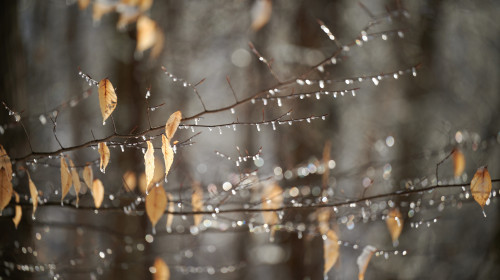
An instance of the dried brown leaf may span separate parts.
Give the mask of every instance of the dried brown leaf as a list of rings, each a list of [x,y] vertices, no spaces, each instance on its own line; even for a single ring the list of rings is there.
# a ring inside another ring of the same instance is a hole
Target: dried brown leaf
[[[102,183],[99,179],[95,179],[93,182],[92,187],[92,193],[95,205],[96,208],[100,208],[104,198],[104,188]]]
[[[192,205],[193,211],[197,212],[199,211],[203,211],[203,190],[200,183],[198,182],[194,182],[192,186],[193,190],[192,199]],[[199,214],[195,214],[197,215],[194,215],[194,225],[197,226],[201,223],[203,215]]]
[[[63,201],[63,200],[69,191],[72,185],[72,177],[67,165],[66,161],[64,156],[61,156],[60,164],[61,182],[62,191],[61,202],[62,205]]]
[[[11,181],[9,177],[8,172],[5,168],[1,167],[0,168],[0,214],[9,203],[12,198],[13,188]]]
[[[167,182],[167,178],[168,174],[173,162],[174,158],[174,153],[170,145],[170,144],[165,135],[162,134],[162,152],[164,157],[165,173],[165,182]]]
[[[99,98],[100,107],[103,119],[103,126],[106,120],[112,113],[115,109],[117,105],[117,96],[114,88],[112,84],[109,79],[105,78],[100,81],[98,86]]]
[[[93,180],[93,172],[91,167],[89,163],[88,162],[83,171],[83,177],[84,181],[88,187],[88,188],[92,190]]]
[[[137,40],[136,51],[140,53],[154,46],[157,40],[157,30],[158,28],[156,22],[148,17],[143,15],[138,18],[137,23]]]
[[[97,1],[93,3],[93,19],[94,23],[100,22],[101,19],[103,15],[112,12],[115,8],[115,6],[113,5],[102,3],[101,3]]]
[[[262,209],[266,210],[269,209],[274,209],[278,208],[282,206],[283,198],[283,191],[281,187],[275,183],[273,183],[264,187],[262,198]],[[270,225],[270,226],[275,225],[279,222],[279,217],[275,211],[264,211],[262,212],[264,223]]]
[[[81,188],[81,184],[80,179],[78,174],[78,170],[76,169],[72,160],[70,158],[69,160],[70,168],[71,172],[72,180],[76,195],[76,207],[78,207],[79,203],[79,193]]]
[[[98,144],[98,150],[100,157],[100,169],[102,173],[105,173],[105,170],[109,162],[110,158],[110,151],[105,142],[102,142]]]
[[[144,156],[145,166],[146,181],[146,185],[147,185],[149,189],[149,186],[153,180],[155,168],[154,149],[153,144],[149,141],[147,141],[147,145],[148,147],[146,152]],[[146,193],[148,193],[148,189],[146,189]]]
[[[173,196],[169,193],[167,191],[166,196],[167,194],[168,206],[168,212],[166,222],[166,229],[169,234],[172,230],[172,224],[174,216],[172,213],[176,209],[173,207],[175,207],[173,199]]]
[[[455,148],[452,153],[453,164],[454,168],[454,176],[457,177],[461,176],[464,170],[465,170],[466,162],[464,154],[459,150],[460,149]]]
[[[32,201],[33,208],[32,213],[32,217],[34,218],[38,203],[38,191],[30,176],[29,172],[27,172],[28,177],[29,181],[29,188]]]
[[[153,232],[155,234],[155,226],[160,219],[163,215],[166,209],[167,205],[167,196],[165,191],[162,185],[152,188],[151,192],[146,196],[146,200],[145,204],[146,212],[152,224]]]
[[[251,28],[252,30],[257,31],[267,24],[269,21],[271,17],[272,13],[272,1],[270,0],[257,0],[252,7],[251,12],[252,21]]]
[[[15,209],[15,217],[14,215],[13,220],[16,230],[17,228],[19,223],[22,217],[22,209],[20,205],[19,206],[20,199],[18,194],[16,193],[18,192],[14,192],[15,200],[16,204]]]
[[[338,237],[336,233],[332,230],[328,230],[326,233],[327,238],[324,241],[324,275],[326,275],[331,269],[334,266],[338,259],[339,255],[339,250]]]
[[[364,278],[365,273],[371,258],[373,254],[376,250],[376,248],[370,245],[368,245],[364,247],[363,251],[359,257],[357,259],[357,264],[359,269],[358,280],[363,280]]]
[[[166,125],[165,126],[165,133],[168,140],[169,141],[172,139],[179,125],[182,118],[182,114],[181,111],[177,111],[172,114],[171,115],[167,121]]]
[[[158,58],[162,51],[164,46],[165,37],[161,29],[159,28],[160,27],[156,28],[156,40],[152,48],[150,55],[150,59],[153,59]]]
[[[6,152],[6,151],[2,145],[0,143],[0,169],[3,168],[5,169],[9,180],[12,180],[12,164],[10,159]]]
[[[127,171],[123,176],[124,186],[127,192],[128,191],[134,191],[137,185],[137,178],[136,174],[132,171]]]
[[[484,212],[484,206],[489,198],[491,193],[492,184],[490,175],[486,166],[478,168],[472,180],[470,185],[471,193],[476,202],[481,206],[483,210],[483,214],[486,216]]]
[[[390,233],[393,243],[394,247],[398,245],[398,239],[401,233],[403,228],[403,224],[404,220],[403,221],[401,213],[398,208],[394,208],[390,210],[386,220],[387,227]]]
[[[88,6],[90,4],[90,0],[78,0],[78,5],[80,10],[85,10]]]
[[[153,275],[153,279],[156,280],[169,280],[170,278],[170,271],[168,265],[160,258],[156,258],[154,264],[155,272]]]

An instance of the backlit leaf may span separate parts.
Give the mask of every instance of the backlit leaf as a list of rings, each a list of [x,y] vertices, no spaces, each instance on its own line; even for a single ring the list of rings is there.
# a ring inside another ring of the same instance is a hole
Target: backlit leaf
[[[394,208],[390,210],[386,220],[387,227],[390,233],[393,243],[394,247],[398,245],[398,239],[402,231],[403,227],[403,221],[402,216],[398,208]]]
[[[324,240],[324,275],[326,275],[331,269],[334,266],[338,259],[339,255],[339,250],[338,237],[336,233],[332,230],[328,230],[326,233],[326,240]]]
[[[92,190],[93,178],[93,172],[91,167],[89,163],[88,162],[83,171],[83,177],[84,181],[88,187],[88,188]]]
[[[137,21],[137,40],[136,51],[140,53],[152,47],[156,43],[157,39],[157,25],[155,21],[146,16],[140,16]]]
[[[12,164],[10,159],[6,152],[6,151],[2,145],[0,143],[0,169],[3,168],[6,170],[6,174],[8,177],[10,182],[11,179],[12,181]]]
[[[79,203],[79,193],[81,188],[81,184],[77,169],[76,169],[72,160],[70,158],[69,161],[71,171],[71,175],[74,189],[75,189],[76,197],[76,207],[78,207]]]
[[[165,181],[167,181],[167,177],[170,169],[172,165],[174,158],[174,153],[170,145],[170,144],[165,135],[162,134],[162,152],[164,157],[165,173]]]
[[[483,210],[483,214],[486,216],[484,212],[484,206],[489,198],[491,193],[492,184],[490,175],[486,166],[479,168],[476,172],[472,180],[470,185],[471,193],[476,202],[481,206]]]
[[[32,213],[32,217],[34,218],[38,203],[38,191],[35,185],[31,179],[29,172],[27,172],[28,177],[29,181],[29,185],[30,193],[32,201],[33,208]]]
[[[166,229],[169,234],[172,230],[172,224],[174,216],[172,213],[175,209],[174,201],[173,200],[173,196],[169,193],[167,191],[168,208],[168,212],[166,222]]]
[[[272,1],[270,0],[256,0],[253,5],[251,11],[252,22],[251,26],[252,30],[256,31],[260,29],[268,23],[271,17],[272,11]]]
[[[6,172],[5,168],[1,167],[0,170],[0,213],[9,203],[12,198],[13,188],[12,184],[7,171]]]
[[[103,119],[103,126],[106,120],[113,112],[117,105],[117,96],[114,88],[109,79],[105,78],[100,81],[98,89],[99,95],[99,99],[100,107]]]
[[[95,205],[96,208],[100,208],[101,205],[103,201],[104,195],[104,188],[102,183],[99,179],[95,179],[93,182],[91,190],[92,190],[92,193]]]
[[[136,188],[137,184],[137,178],[136,174],[132,171],[127,171],[123,176],[124,186],[127,191],[132,191]]]
[[[466,162],[464,154],[459,150],[460,149],[455,148],[452,153],[453,164],[454,168],[454,176],[457,177],[461,176],[464,170],[465,170]]]
[[[61,194],[61,205],[63,202],[63,200],[65,196],[66,196],[70,189],[72,184],[72,177],[67,165],[66,161],[64,156],[61,156],[60,162],[61,184],[62,191]]]
[[[110,151],[105,142],[102,142],[98,144],[98,150],[100,157],[100,169],[102,173],[105,173],[105,170],[109,162],[110,156]]]
[[[170,278],[170,271],[166,263],[160,258],[156,258],[154,264],[155,271],[153,275],[153,279],[156,280],[169,280]]]
[[[203,211],[203,191],[200,183],[198,182],[194,182],[192,186],[193,190],[192,199],[192,210],[196,212],[199,211]],[[194,226],[198,226],[202,220],[203,215],[201,214],[197,214],[195,215],[194,216]]]
[[[179,125],[182,118],[182,114],[181,111],[177,111],[172,114],[171,115],[167,121],[166,125],[165,126],[165,133],[168,140],[169,141],[172,139]]]
[[[162,185],[152,188],[149,194],[146,198],[145,204],[146,212],[152,224],[153,232],[155,234],[155,226],[164,213],[166,209],[167,205],[167,196],[165,191]]]
[[[15,217],[14,215],[13,220],[16,230],[17,228],[19,223],[22,217],[22,209],[20,205],[19,206],[20,199],[18,194],[16,193],[18,192],[14,192],[15,200],[16,204],[15,209]]]
[[[282,206],[283,198],[283,191],[281,187],[275,183],[273,183],[264,187],[262,198],[262,209],[265,210],[270,209],[274,209],[278,208]],[[270,226],[278,224],[279,218],[275,211],[264,211],[262,212],[264,223],[270,225]]]
[[[148,147],[146,152],[144,156],[145,166],[146,181],[146,185],[147,185],[149,189],[149,186],[153,180],[155,168],[154,149],[153,144],[149,141],[147,141],[147,145]],[[148,193],[148,189],[147,188],[146,193]]]
[[[365,273],[371,258],[373,254],[376,250],[376,248],[370,245],[368,245],[364,247],[363,251],[359,257],[357,259],[357,264],[359,269],[358,280],[363,280],[364,278]]]

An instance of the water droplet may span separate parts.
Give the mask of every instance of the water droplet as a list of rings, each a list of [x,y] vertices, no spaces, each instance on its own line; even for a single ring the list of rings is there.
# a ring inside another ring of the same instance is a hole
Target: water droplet
[[[277,103],[280,108],[282,105],[281,99],[279,98],[277,98]]]
[[[373,77],[372,80],[372,81],[376,87],[379,83],[379,80],[377,78]]]
[[[232,114],[235,114],[235,109],[233,108],[231,108],[230,111]]]
[[[267,105],[267,99],[263,98],[262,101],[264,106]]]
[[[318,92],[316,92],[316,99],[318,99],[319,101],[320,97],[320,93]]]
[[[257,131],[261,132],[260,131],[260,125],[258,124],[256,124]]]

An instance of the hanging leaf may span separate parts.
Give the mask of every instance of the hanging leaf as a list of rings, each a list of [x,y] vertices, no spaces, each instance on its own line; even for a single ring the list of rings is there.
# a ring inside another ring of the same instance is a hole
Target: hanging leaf
[[[194,182],[192,186],[193,190],[192,199],[192,210],[195,212],[203,211],[203,191],[200,183],[198,182]],[[194,217],[194,225],[197,226],[201,223],[203,215],[201,214],[195,214]]]
[[[63,200],[65,196],[66,196],[70,189],[72,184],[72,177],[67,165],[66,161],[64,156],[61,156],[60,165],[61,181],[62,193],[61,200],[61,204],[63,204]]]
[[[479,168],[476,172],[472,180],[470,185],[471,193],[476,202],[480,205],[483,210],[484,217],[486,215],[484,211],[484,206],[489,198],[491,193],[492,184],[490,175],[486,166]]]
[[[160,258],[156,258],[154,264],[155,271],[153,277],[154,280],[169,280],[170,278],[170,271],[166,263]]]
[[[105,142],[102,142],[98,144],[98,150],[100,157],[100,169],[102,173],[105,173],[105,170],[109,162],[110,156],[110,151]]]
[[[461,176],[463,172],[465,169],[466,163],[464,154],[458,149],[456,148],[452,151],[452,155],[454,170],[454,176],[457,177]]]
[[[162,152],[164,157],[165,173],[165,182],[167,182],[167,178],[168,174],[173,162],[174,158],[174,153],[166,136],[162,134]]]
[[[2,145],[0,143],[0,169],[3,168],[4,168],[8,177],[9,181],[12,180],[12,164],[10,159],[6,152],[6,151]]]
[[[33,207],[32,214],[33,220],[34,218],[38,203],[38,193],[37,189],[35,185],[31,179],[30,175],[28,171],[26,171],[28,176],[29,182],[30,196],[31,194],[32,203]]]
[[[172,195],[171,194],[167,192],[166,195],[167,195],[168,205],[168,212],[166,222],[166,229],[169,234],[172,230],[172,224],[174,216],[172,213],[174,212],[175,208],[175,207]]]
[[[71,171],[71,175],[74,189],[75,189],[76,197],[76,207],[78,207],[79,203],[79,193],[81,188],[81,184],[77,169],[76,169],[72,160],[70,158],[69,161]]]
[[[134,191],[137,185],[137,178],[136,174],[132,171],[127,171],[123,176],[124,186],[127,192],[130,191]]]
[[[104,195],[104,188],[102,183],[99,179],[95,179],[93,182],[91,190],[92,190],[92,194],[94,199],[95,207],[99,209],[103,201]]]
[[[88,187],[88,188],[92,190],[93,180],[93,172],[91,167],[89,163],[88,162],[83,171],[83,175],[84,181]]]
[[[376,250],[376,248],[370,245],[368,245],[364,247],[363,251],[359,257],[357,259],[357,264],[359,269],[358,280],[363,280],[364,278],[365,273],[371,258],[373,254]]]
[[[137,21],[137,41],[136,50],[139,54],[152,47],[153,47],[156,42],[157,38],[157,25],[155,21],[146,16],[140,16]]]
[[[106,120],[112,113],[115,109],[117,105],[117,96],[114,88],[109,79],[105,78],[100,81],[98,90],[99,94],[99,99],[100,107],[103,119],[103,126]]]
[[[327,238],[324,241],[324,275],[328,275],[327,274],[335,264],[337,262],[339,255],[339,250],[338,237],[336,233],[332,230],[328,230],[326,233]]]
[[[93,4],[93,19],[94,23],[99,23],[103,15],[112,12],[115,8],[115,6],[110,4],[102,3],[100,3],[105,1],[95,1]]]
[[[172,139],[179,125],[182,118],[182,114],[181,111],[177,111],[172,114],[171,115],[167,121],[166,125],[165,126],[165,133],[168,140],[169,141]]]
[[[402,216],[398,208],[394,208],[390,210],[386,220],[387,227],[390,233],[393,243],[394,247],[398,245],[398,239],[402,231],[403,227],[403,222]]]
[[[262,208],[263,210],[280,208],[282,206],[283,198],[283,191],[281,187],[275,183],[267,185],[264,189],[262,196]],[[279,218],[275,211],[264,211],[262,212],[264,223],[270,225],[270,226],[278,224]]]
[[[12,197],[13,189],[13,187],[7,171],[3,166],[1,167],[0,168],[0,214],[9,203]]]
[[[322,235],[326,234],[330,229],[329,230],[330,214],[330,210],[326,208],[322,208],[317,210],[317,216],[319,231]]]
[[[155,166],[154,152],[154,148],[151,142],[147,140],[147,145],[148,147],[146,152],[144,156],[145,166],[146,182],[146,186],[147,184],[148,188],[152,181],[154,176]],[[146,194],[148,193],[148,189],[147,188],[146,190]]]
[[[152,224],[153,234],[155,234],[155,226],[164,213],[166,209],[167,205],[167,196],[165,191],[162,185],[152,188],[152,189],[148,196],[146,196],[146,200],[145,204],[146,212]]]
[[[80,10],[85,10],[88,6],[90,4],[90,0],[78,0],[78,5]]]
[[[272,1],[270,0],[256,0],[253,5],[251,11],[251,15],[252,21],[251,28],[252,30],[257,31],[267,24],[269,21],[271,17],[272,11]]]
[[[13,219],[14,224],[16,229],[17,229],[19,223],[22,217],[22,209],[20,205],[19,206],[20,199],[18,194],[16,193],[18,192],[14,192],[15,200],[16,204],[15,209],[15,215]]]

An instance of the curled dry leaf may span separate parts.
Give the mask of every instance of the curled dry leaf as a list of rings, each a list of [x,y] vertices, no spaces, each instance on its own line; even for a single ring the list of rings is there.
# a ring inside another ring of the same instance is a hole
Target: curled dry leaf
[[[339,250],[338,237],[336,233],[332,230],[328,230],[326,233],[327,238],[324,241],[324,275],[326,275],[331,269],[334,266],[338,259],[339,255]]]
[[[200,183],[198,182],[194,182],[192,186],[193,190],[192,199],[192,210],[196,212],[199,211],[203,211],[203,191]],[[199,214],[195,214],[197,215],[194,215],[194,225],[197,226],[201,223],[203,215]]]
[[[256,0],[253,5],[251,11],[252,22],[251,26],[252,30],[256,31],[260,29],[268,23],[271,17],[272,11],[272,1],[270,0]]]
[[[30,195],[31,195],[33,208],[32,213],[32,217],[34,218],[38,203],[38,193],[37,189],[35,185],[31,179],[29,172],[27,172],[28,177],[29,181],[29,185]]]
[[[486,166],[479,168],[476,172],[472,180],[470,185],[471,193],[476,202],[481,206],[483,210],[483,214],[486,216],[484,212],[484,206],[489,198],[491,193],[492,184],[490,175]]]
[[[117,105],[117,96],[114,88],[109,79],[105,78],[100,81],[98,86],[99,98],[100,107],[103,119],[103,126],[106,120],[113,112]]]
[[[76,169],[72,160],[70,158],[69,161],[71,171],[71,175],[74,189],[75,189],[76,197],[76,207],[78,207],[79,203],[79,193],[81,188],[81,184],[77,169]]]
[[[12,197],[13,189],[13,187],[7,171],[4,167],[0,167],[0,214],[9,203]]]
[[[154,149],[153,144],[149,141],[147,141],[147,145],[148,147],[146,152],[144,156],[145,166],[146,182],[147,190],[146,188],[146,193],[148,193],[148,190],[149,186],[153,180],[155,168]]]
[[[155,226],[164,213],[166,209],[167,205],[167,196],[165,191],[162,185],[158,186],[159,187],[154,187],[146,198],[145,204],[146,212],[152,224],[153,232],[155,234]]]
[[[169,234],[172,230],[172,224],[174,216],[172,213],[173,213],[175,209],[174,207],[175,207],[173,199],[173,196],[169,193],[167,191],[168,208],[168,212],[166,222],[166,229]]]
[[[393,243],[394,247],[398,245],[398,239],[402,231],[403,227],[403,221],[401,213],[398,208],[394,208],[390,210],[386,220],[387,227],[390,233]]]
[[[181,111],[177,111],[172,114],[171,115],[167,121],[166,125],[165,126],[165,133],[168,140],[169,141],[172,139],[179,125],[182,118],[182,114]]]
[[[376,248],[370,245],[368,245],[364,247],[363,251],[359,257],[357,259],[357,264],[359,269],[358,280],[363,280],[364,278],[365,273],[371,258],[373,254],[376,250]]]
[[[264,187],[264,190],[262,196],[262,209],[266,210],[269,209],[274,209],[278,208],[282,206],[283,198],[283,191],[281,187],[275,183],[273,183]],[[264,211],[262,212],[264,223],[270,225],[270,226],[275,225],[279,222],[279,218],[276,212],[272,211]]]
[[[153,279],[156,280],[169,280],[170,278],[170,271],[166,263],[160,258],[156,258],[154,264],[155,272],[153,276]]]
[[[92,190],[92,193],[95,205],[96,208],[100,208],[101,205],[103,201],[104,195],[104,188],[102,183],[99,179],[95,179],[93,182],[91,190]]]
[[[83,177],[84,181],[88,187],[88,188],[92,190],[93,180],[93,172],[91,167],[89,163],[87,163],[83,171]]]
[[[165,182],[167,182],[167,178],[168,174],[173,162],[174,158],[174,154],[169,142],[166,136],[162,134],[162,152],[164,157],[165,173]]]
[[[3,168],[5,169],[7,175],[9,180],[12,180],[12,164],[10,159],[6,152],[6,151],[2,145],[0,143],[0,169]]]
[[[123,176],[124,188],[125,186],[126,191],[132,191],[136,188],[137,184],[137,178],[136,174],[132,171],[127,171]]]
[[[102,142],[98,144],[98,150],[100,157],[100,169],[102,173],[105,173],[105,170],[109,162],[110,156],[110,151],[105,142]]]
[[[22,217],[22,209],[20,205],[19,206],[20,199],[18,194],[16,193],[18,192],[14,192],[16,205],[15,208],[15,217],[14,215],[13,220],[16,230],[17,228],[19,223]]]
[[[64,156],[61,156],[60,164],[61,182],[62,191],[61,202],[62,205],[63,201],[63,200],[65,196],[66,196],[70,189],[72,184],[72,177],[67,165],[66,161]]]
[[[452,151],[452,155],[454,170],[454,176],[457,177],[461,176],[464,170],[465,170],[466,162],[464,154],[458,149],[456,148]]]

